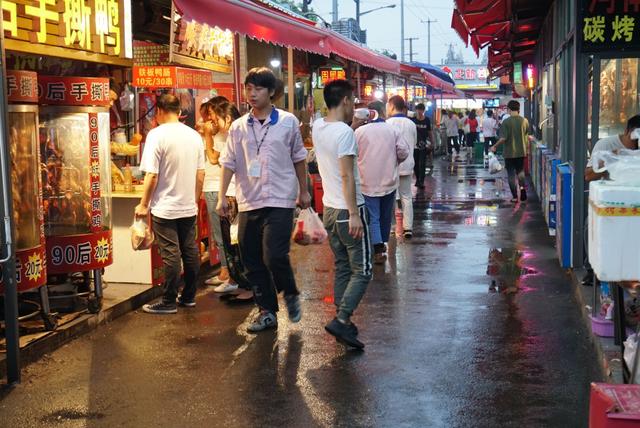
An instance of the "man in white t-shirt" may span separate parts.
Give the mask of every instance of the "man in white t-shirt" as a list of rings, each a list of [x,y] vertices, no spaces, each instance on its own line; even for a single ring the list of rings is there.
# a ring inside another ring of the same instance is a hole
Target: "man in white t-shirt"
[[[413,201],[412,188],[411,184],[415,161],[413,156],[409,156],[398,166],[399,180],[397,199],[400,201],[403,221],[403,233],[405,238],[410,239],[413,235]],[[417,128],[415,123],[406,116],[407,107],[404,99],[400,95],[390,97],[387,103],[387,123],[395,127],[400,133],[409,147],[410,153],[414,153],[417,142]]]
[[[460,149],[459,136],[459,129],[460,121],[456,115],[453,111],[448,111],[448,115],[444,118],[443,117],[443,122],[446,128],[447,142],[447,150],[449,155],[451,155],[454,147],[457,155]]]
[[[482,122],[482,131],[484,138],[484,150],[485,158],[488,154],[489,150],[492,146],[496,144],[497,140],[497,134],[498,124],[497,120],[493,116],[495,115],[491,109],[486,112],[486,116]]]
[[[610,136],[600,139],[595,145],[592,150],[591,155],[597,152],[602,151],[616,152],[623,149],[638,150],[638,138],[637,133],[640,132],[640,115],[636,115],[629,119],[624,133]],[[585,172],[585,180],[588,182],[600,179],[607,176],[607,172],[599,173],[594,173],[591,160],[589,158]]]
[[[156,105],[156,119],[160,125],[148,133],[142,158],[140,169],[145,172],[144,191],[140,204],[135,208],[135,217],[145,218],[151,213],[154,233],[163,260],[165,279],[164,294],[161,302],[143,306],[144,312],[158,314],[177,314],[176,300],[180,283],[181,261],[184,268],[184,289],[178,301],[179,305],[185,307],[195,307],[196,282],[200,266],[199,254],[196,242],[196,222],[198,210],[197,202],[201,197],[205,172],[204,155],[201,136],[195,130],[179,122],[180,102],[174,95],[166,94],[160,97]]]
[[[328,232],[335,260],[334,300],[337,310],[337,317],[325,326],[325,330],[347,345],[361,349],[365,346],[357,338],[358,330],[350,320],[353,312],[361,300],[372,277],[372,249],[369,232],[367,211],[361,190],[357,160],[358,150],[353,129],[346,124],[353,119],[353,88],[347,80],[334,80],[324,87],[324,99],[329,111],[326,118],[316,120],[313,125],[313,140],[317,162],[323,185],[324,225]]]

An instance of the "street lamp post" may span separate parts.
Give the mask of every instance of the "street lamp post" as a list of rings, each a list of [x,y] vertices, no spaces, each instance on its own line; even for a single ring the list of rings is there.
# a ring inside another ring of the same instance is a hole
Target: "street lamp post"
[[[392,4],[375,8],[373,9],[362,12],[360,12],[360,0],[354,0],[354,1],[356,5],[356,21],[358,25],[359,28],[360,26],[360,17],[369,13],[383,9],[391,8],[395,8],[397,4]]]

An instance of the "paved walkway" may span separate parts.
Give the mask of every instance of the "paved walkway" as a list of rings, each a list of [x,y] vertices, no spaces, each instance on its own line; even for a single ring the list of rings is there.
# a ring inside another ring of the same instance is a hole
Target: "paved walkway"
[[[537,201],[512,206],[501,179],[494,180],[481,165],[439,162],[427,188],[416,195],[415,239],[399,243],[386,267],[376,267],[375,277],[355,318],[366,346],[365,353],[346,352],[321,328],[333,315],[331,283],[332,258],[328,247],[296,248],[292,257],[303,296],[304,319],[299,325],[289,326],[284,311],[280,313],[280,330],[252,336],[242,329],[251,307],[228,307],[209,291],[200,294],[196,310],[183,310],[176,316],[160,317],[134,312],[66,346],[24,370],[24,383],[0,399],[0,419],[5,427],[48,426],[235,427],[587,427],[589,381],[598,380],[601,374],[568,279],[558,265]]]

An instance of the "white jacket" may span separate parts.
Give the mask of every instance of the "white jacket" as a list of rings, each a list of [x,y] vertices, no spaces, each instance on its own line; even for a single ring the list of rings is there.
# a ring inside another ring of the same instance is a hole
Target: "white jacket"
[[[410,155],[399,165],[399,175],[402,176],[412,175],[415,163],[414,158],[412,155],[417,143],[417,127],[413,121],[405,116],[395,116],[387,119],[387,122],[398,130],[409,147],[409,151]]]

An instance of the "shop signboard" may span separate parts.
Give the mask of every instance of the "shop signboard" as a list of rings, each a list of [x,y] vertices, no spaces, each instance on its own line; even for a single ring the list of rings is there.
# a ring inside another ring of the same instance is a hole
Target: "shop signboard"
[[[319,88],[323,88],[326,84],[334,80],[342,79],[346,79],[346,73],[344,69],[340,67],[335,67],[331,68],[319,68]]]
[[[640,52],[640,0],[580,0],[581,13],[578,28],[578,33],[580,37],[582,52],[588,53],[614,52],[635,50]]]
[[[110,106],[109,89],[109,80],[105,78],[75,77],[42,76],[38,76],[38,91],[40,104],[45,105],[88,106]]]
[[[489,76],[489,69],[484,65],[458,65],[460,66],[443,67],[443,71],[447,72],[455,80],[457,89],[464,90],[499,90],[499,80],[495,79],[487,83],[487,79]]]
[[[174,26],[175,30],[170,53],[170,62],[220,72],[231,73],[230,63],[233,57],[234,36],[231,31],[209,26],[190,18],[173,15],[179,19],[174,19]]]
[[[84,234],[68,236],[51,236],[47,237],[47,272],[51,274],[57,274],[78,271],[85,271],[99,269],[111,265],[113,261],[112,240],[112,230],[104,230],[97,233]]]
[[[211,71],[171,66],[133,66],[133,86],[137,87],[152,88],[201,89],[208,90],[212,88],[213,84],[213,75]]]
[[[513,80],[514,85],[518,85],[523,84],[523,83],[522,62],[518,61],[519,62],[514,62],[514,67],[513,71],[514,81]]]
[[[38,103],[38,80],[37,73],[29,71],[15,70],[7,70],[7,91],[8,101],[12,103]]]
[[[130,0],[2,0],[3,22],[5,45],[7,50],[111,64],[130,65],[132,56],[131,7]]]

